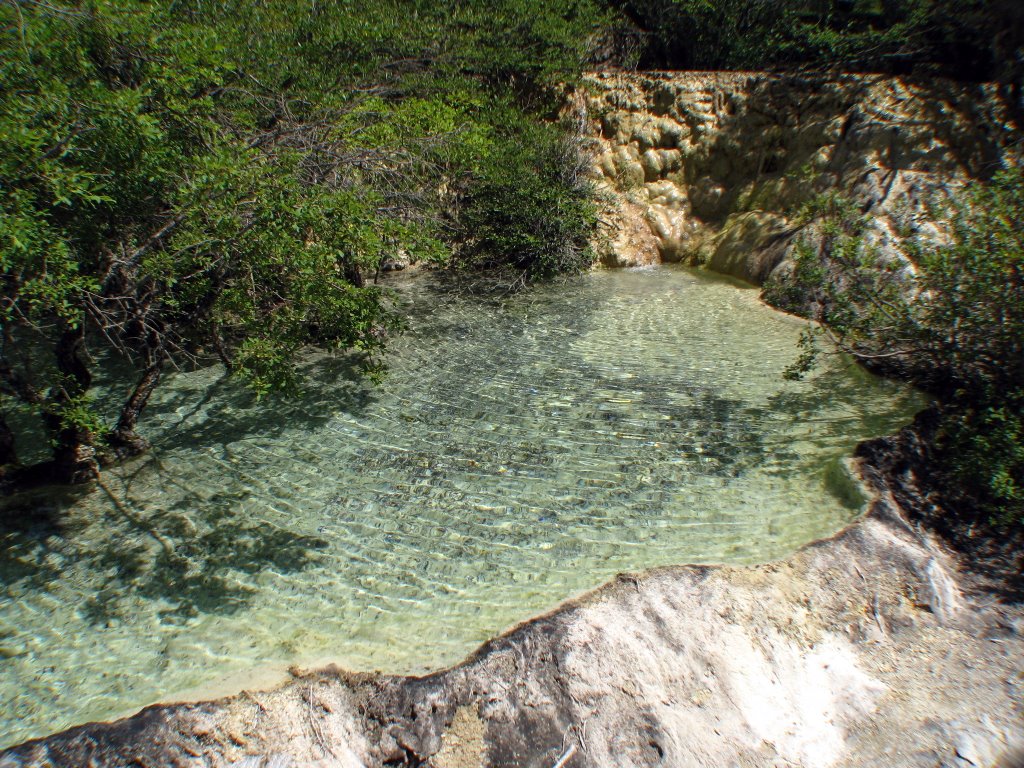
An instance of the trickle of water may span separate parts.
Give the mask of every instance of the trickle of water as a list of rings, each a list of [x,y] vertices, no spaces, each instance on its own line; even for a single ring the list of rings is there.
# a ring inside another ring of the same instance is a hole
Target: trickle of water
[[[3,536],[0,554],[0,747],[91,719],[111,717],[178,691],[258,665],[329,657],[352,669],[421,672],[450,665],[499,631],[621,572],[673,563],[766,561],[839,529],[855,515],[857,503],[839,468],[857,440],[896,428],[924,403],[918,394],[872,377],[839,357],[804,383],[785,382],[781,372],[795,358],[800,322],[762,306],[753,291],[686,270],[661,268],[641,271],[601,272],[498,300],[451,294],[428,277],[402,284],[411,327],[390,352],[390,374],[379,389],[353,379],[344,359],[321,356],[309,361],[310,387],[299,400],[258,402],[215,368],[177,375],[158,394],[146,415],[154,450],[145,459],[107,473],[104,488],[73,501],[48,499],[55,521]]]

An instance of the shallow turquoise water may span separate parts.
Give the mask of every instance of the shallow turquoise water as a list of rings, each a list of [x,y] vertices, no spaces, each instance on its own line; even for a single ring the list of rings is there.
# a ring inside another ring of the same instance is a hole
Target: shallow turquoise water
[[[263,664],[330,658],[350,668],[416,673],[456,663],[486,638],[621,571],[684,562],[754,562],[774,559],[844,526],[858,511],[840,465],[858,439],[893,430],[923,404],[918,394],[874,378],[837,357],[805,383],[784,382],[780,373],[795,357],[801,322],[765,308],[754,291],[681,269],[597,273],[504,298],[446,293],[430,278],[400,282],[411,328],[393,347],[387,381],[378,389],[351,379],[344,358],[312,358],[310,391],[298,401],[259,403],[215,368],[179,374],[156,396],[145,421],[155,449],[145,460],[109,472],[103,489],[74,500],[36,500],[58,520],[4,536],[0,566],[0,746],[133,709],[171,693]]]

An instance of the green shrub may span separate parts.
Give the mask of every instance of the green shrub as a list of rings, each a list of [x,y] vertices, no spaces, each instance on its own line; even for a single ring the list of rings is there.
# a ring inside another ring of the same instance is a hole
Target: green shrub
[[[994,519],[1024,523],[1024,172],[1012,168],[934,213],[947,227],[946,239],[914,237],[903,243],[903,254],[913,267],[868,245],[865,236],[866,219],[839,198],[823,198],[809,206],[807,216],[819,233],[814,245],[806,241],[798,251],[790,287],[775,287],[776,297],[801,297],[820,326],[804,334],[802,354],[789,375],[798,375],[812,365],[816,354],[815,339],[823,333],[867,365],[906,376],[938,397],[942,417],[935,447],[946,482],[946,497],[978,506]]]
[[[613,0],[648,34],[640,65],[651,68],[692,69],[757,69],[804,66],[858,71],[908,73],[917,69],[976,80],[998,80],[1019,90],[1024,79],[1024,4],[1007,0],[756,0]]]
[[[30,411],[55,444],[54,479],[86,479],[96,473],[92,450],[102,439],[127,451],[145,446],[135,424],[164,367],[192,365],[218,357],[262,395],[298,386],[298,357],[309,344],[362,352],[369,372],[395,321],[383,293],[364,279],[400,252],[413,259],[446,264],[456,250],[477,266],[510,264],[536,276],[581,267],[592,216],[587,186],[572,174],[565,129],[549,124],[562,84],[578,77],[585,53],[607,16],[595,0],[427,2],[423,0],[269,0],[192,3],[102,0],[81,4],[0,2],[0,468],[17,463],[17,439],[5,418],[8,411]],[[95,358],[114,354],[134,366],[136,378],[115,424],[102,425],[89,408]]]
[[[524,124],[515,138],[496,142],[481,164],[466,196],[462,218],[469,238],[460,258],[461,266],[511,266],[534,277],[581,270],[590,266],[594,258],[589,242],[597,220],[592,185],[585,171],[580,148],[554,126]]]

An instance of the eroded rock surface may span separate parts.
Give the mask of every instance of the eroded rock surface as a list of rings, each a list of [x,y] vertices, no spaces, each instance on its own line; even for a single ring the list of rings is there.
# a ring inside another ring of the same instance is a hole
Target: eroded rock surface
[[[940,202],[972,180],[988,178],[1012,149],[1015,133],[993,87],[873,76],[779,75],[759,73],[606,73],[587,77],[577,104],[594,140],[595,171],[605,204],[606,240],[602,246],[602,261],[609,266],[631,266],[666,261],[698,263],[759,285],[786,261],[800,236],[809,236],[799,212],[808,201],[829,190],[839,190],[872,217],[871,238],[884,250],[907,233],[929,226],[928,201]]]

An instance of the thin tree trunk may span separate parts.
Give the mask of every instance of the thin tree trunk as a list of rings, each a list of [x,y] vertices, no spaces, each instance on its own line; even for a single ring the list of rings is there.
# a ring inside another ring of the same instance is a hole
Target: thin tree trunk
[[[18,464],[15,446],[15,438],[13,433],[8,425],[4,416],[0,413],[0,476],[4,475],[7,468],[15,466]]]
[[[158,354],[143,371],[135,387],[122,409],[118,422],[114,429],[108,436],[108,440],[119,458],[125,458],[143,453],[149,446],[148,441],[136,432],[138,419],[148,400],[158,384],[161,377],[164,358],[162,354]]]
[[[84,359],[84,328],[80,326],[63,332],[56,345],[55,354],[58,371],[61,375],[61,382],[51,389],[45,411],[44,420],[54,442],[52,469],[54,480],[61,483],[76,484],[90,481],[98,478],[98,465],[94,443],[96,437],[86,426],[67,422],[65,418],[65,410],[72,402],[86,393],[91,385],[92,378]]]
[[[344,275],[347,281],[356,287],[360,288],[364,287],[364,279],[358,265],[352,262],[346,261],[344,265]]]

